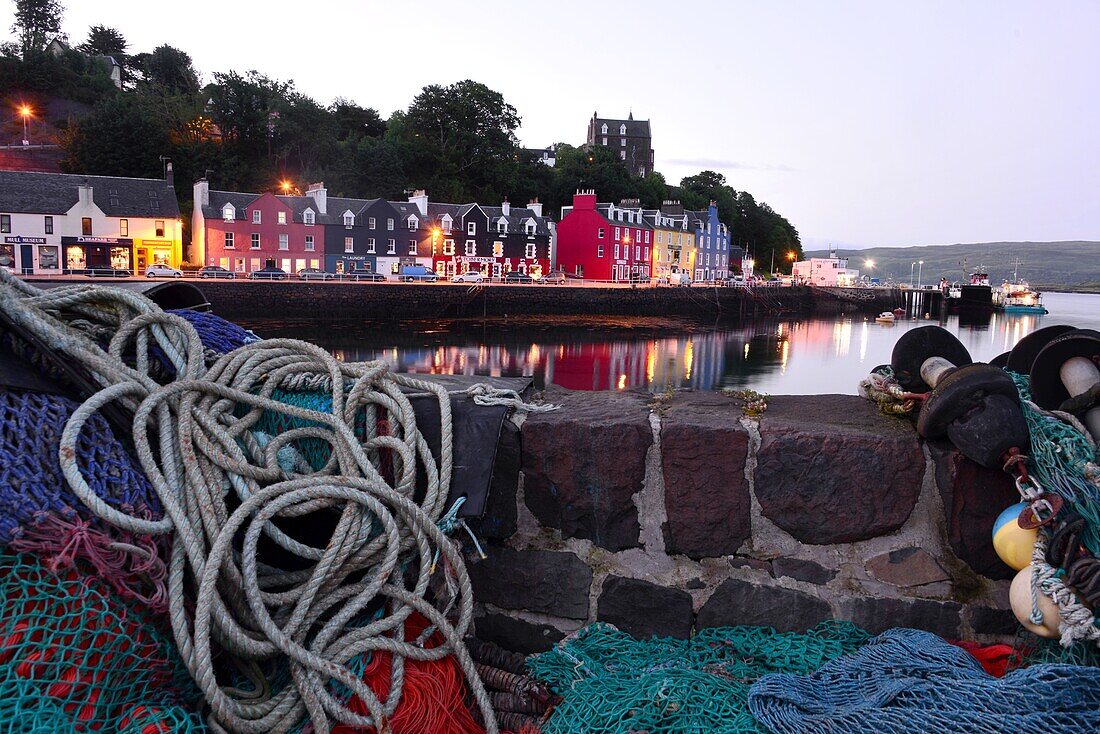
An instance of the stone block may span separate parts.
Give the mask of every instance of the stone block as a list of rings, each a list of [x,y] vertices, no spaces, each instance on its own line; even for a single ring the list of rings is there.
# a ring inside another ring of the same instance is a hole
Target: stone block
[[[592,570],[574,553],[536,550],[517,550],[501,547],[486,548],[488,556],[486,560],[468,566],[475,600],[506,609],[525,610],[581,620],[588,618],[589,595],[592,581]]]
[[[490,488],[484,514],[481,518],[471,518],[466,521],[478,538],[502,541],[512,536],[517,531],[518,517],[517,499],[521,457],[519,428],[510,420],[504,420],[494,462]]]
[[[781,632],[798,632],[810,628],[832,616],[829,604],[822,600],[802,592],[775,586],[764,586],[736,579],[727,579],[720,584],[698,612],[696,623],[696,628],[743,625],[772,627]]]
[[[811,544],[827,544],[859,541],[893,532],[902,526],[913,511],[921,490],[926,464],[914,428],[906,419],[882,415],[871,402],[852,395],[772,396],[760,423],[761,441],[755,478],[755,491],[764,515],[801,542]]]
[[[691,595],[683,591],[658,585],[650,582],[611,575],[604,581],[598,601],[597,619],[611,624],[639,639],[647,639],[654,636],[671,637],[685,639],[690,636],[693,618],[693,604]]]
[[[750,536],[750,498],[745,463],[748,453],[748,434],[738,422],[742,414],[740,402],[719,393],[686,393],[677,393],[662,419],[661,448],[667,519],[665,538],[668,554],[683,554],[695,559],[733,554]]]
[[[784,557],[777,557],[772,562],[772,570],[775,577],[787,577],[797,580],[820,585],[824,585],[836,577],[837,571],[829,569],[813,561]]]
[[[551,387],[546,390],[545,400],[563,405],[562,410],[529,416],[522,426],[522,460],[526,504],[543,525],[561,530],[563,536],[590,539],[597,546],[613,551],[639,546],[640,529],[636,507],[631,497],[643,488],[646,452],[654,441],[649,420],[648,396],[637,392],[615,393],[583,393]]]
[[[551,625],[531,622],[498,613],[486,613],[475,618],[476,635],[480,639],[492,642],[508,650],[528,654],[540,653],[550,649],[553,645],[563,639],[566,634]]]
[[[867,562],[866,567],[872,576],[879,580],[897,587],[916,587],[950,580],[950,577],[934,557],[922,548],[908,547],[877,555]]]
[[[991,607],[981,607],[975,606],[968,609],[968,618],[973,631],[977,634],[1000,635],[1006,636],[1015,635],[1020,628],[1020,624],[1011,609],[1003,609]]]
[[[732,556],[727,559],[731,568],[749,568],[754,570],[763,571],[772,576],[772,566],[770,562],[760,559],[743,556]]]
[[[889,598],[850,598],[840,601],[841,616],[874,634],[878,634],[893,627],[904,627],[925,630],[949,639],[959,639],[961,605],[954,602],[940,602],[924,600]]]
[[[1011,476],[1002,471],[985,468],[965,457],[947,441],[928,442],[929,450],[934,462],[936,482],[943,501],[949,543],[956,556],[978,573],[993,579],[1012,579],[1016,573],[1000,560],[993,549],[991,533],[995,519],[1005,508],[1019,501],[1019,496]]]

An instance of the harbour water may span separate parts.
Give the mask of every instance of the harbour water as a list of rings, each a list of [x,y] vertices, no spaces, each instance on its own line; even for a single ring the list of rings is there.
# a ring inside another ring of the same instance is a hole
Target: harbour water
[[[262,336],[291,336],[314,341],[345,361],[384,359],[406,372],[503,376],[530,376],[539,388],[550,383],[577,390],[609,390],[643,388],[653,391],[684,387],[702,390],[749,389],[768,394],[855,394],[859,380],[877,365],[889,362],[894,343],[905,330],[940,321],[900,317],[893,325],[878,324],[870,317],[856,315],[830,318],[771,318],[740,323],[700,324],[668,319],[626,318],[555,319],[533,318],[464,322],[408,321],[396,327],[391,324],[254,320],[246,324]],[[1100,330],[1100,295],[1046,293],[1043,301],[1051,313],[1044,316],[995,314],[977,320],[950,316],[941,324],[958,336],[976,361],[986,361],[1011,348],[1021,337],[1043,326],[1061,323]]]

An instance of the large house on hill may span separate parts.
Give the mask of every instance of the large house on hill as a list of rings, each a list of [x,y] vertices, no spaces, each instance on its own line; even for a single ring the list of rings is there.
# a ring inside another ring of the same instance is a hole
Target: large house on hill
[[[588,126],[586,142],[589,147],[599,145],[613,149],[634,176],[643,177],[654,171],[654,155],[650,122],[646,120],[634,120],[632,111],[625,120],[598,117],[598,112],[594,112]]]

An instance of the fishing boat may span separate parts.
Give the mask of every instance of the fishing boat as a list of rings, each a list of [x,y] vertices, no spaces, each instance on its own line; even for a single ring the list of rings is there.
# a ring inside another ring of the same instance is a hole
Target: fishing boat
[[[1019,259],[1014,260],[1014,269],[1012,281],[1005,280],[999,288],[994,291],[993,298],[994,308],[1002,311],[1007,314],[1033,314],[1042,315],[1050,312],[1042,305],[1042,294],[1032,289],[1026,280],[1022,280],[1018,276]]]
[[[994,306],[993,299],[993,290],[989,283],[988,273],[984,267],[980,266],[970,273],[968,283],[952,283],[947,289],[945,295],[945,304],[949,313],[959,313],[965,311],[976,311],[991,312]]]
[[[895,314],[890,311],[886,311],[879,314],[874,320],[878,323],[889,324],[893,324],[895,321]]]

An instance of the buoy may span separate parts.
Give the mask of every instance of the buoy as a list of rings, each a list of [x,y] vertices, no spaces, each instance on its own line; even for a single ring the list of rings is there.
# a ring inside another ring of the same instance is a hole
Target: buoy
[[[1017,521],[1021,513],[1029,507],[1028,503],[1022,502],[1007,507],[996,519],[992,531],[992,537],[994,550],[1003,562],[1016,571],[1020,571],[1030,564],[1038,530],[1021,528]]]
[[[1027,629],[1040,637],[1049,638],[1056,638],[1060,636],[1058,628],[1060,621],[1060,613],[1055,603],[1048,597],[1040,592],[1037,593],[1039,609],[1042,615],[1042,624],[1035,624],[1030,620],[1032,609],[1032,588],[1031,583],[1033,568],[1030,564],[1016,575],[1011,584],[1009,594],[1011,608],[1018,621]]]

